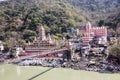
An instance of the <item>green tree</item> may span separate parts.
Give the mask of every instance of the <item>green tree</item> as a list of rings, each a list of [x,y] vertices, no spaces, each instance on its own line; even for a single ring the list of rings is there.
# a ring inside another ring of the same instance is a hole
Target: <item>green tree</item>
[[[102,26],[105,24],[104,21],[105,20],[99,20],[98,25],[99,26],[101,27]]]
[[[35,36],[37,36],[36,32],[31,30],[25,30],[23,33],[23,38],[27,41],[33,42],[31,41],[33,41]]]
[[[112,46],[109,52],[109,56],[112,56],[118,58],[119,61],[118,62],[120,65],[120,45],[116,45],[118,46]]]
[[[118,46],[114,46],[109,50],[111,51],[109,51],[111,55],[118,57],[120,56],[120,45]]]

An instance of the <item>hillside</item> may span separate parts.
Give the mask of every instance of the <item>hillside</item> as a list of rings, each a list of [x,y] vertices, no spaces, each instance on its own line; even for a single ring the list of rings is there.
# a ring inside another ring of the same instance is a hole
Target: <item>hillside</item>
[[[59,33],[60,27],[63,34],[64,33],[68,30],[66,29],[68,29],[72,27],[76,27],[78,21],[79,22],[86,22],[86,19],[88,19],[87,14],[84,17],[85,13],[83,13],[79,14],[76,10],[72,9],[70,5],[64,3],[58,2],[52,2],[50,3],[46,1],[38,0],[7,0],[9,1],[1,2],[0,5],[0,40],[4,41],[5,43],[6,44],[12,46],[12,42],[15,41],[16,41],[16,44],[22,44],[26,42],[33,41],[33,40],[38,33],[37,28],[40,24],[43,24],[45,26],[46,32],[46,33],[55,34]]]
[[[111,28],[116,29],[119,27],[120,27],[120,12],[117,12],[109,16],[106,20],[106,25],[110,26]]]
[[[120,7],[120,1],[118,0],[9,0],[1,2],[0,3],[0,40],[4,41],[5,43],[6,44],[12,46],[12,43],[15,39],[17,45],[18,44],[22,44],[31,41],[33,41],[36,36],[38,36],[38,34],[37,27],[41,24],[43,24],[44,25],[46,30],[46,34],[48,33],[56,35],[56,34],[61,33],[63,34],[66,33],[67,29],[71,28],[72,27],[76,27],[78,22],[80,22],[85,23],[87,19],[93,22],[96,22],[103,19],[103,20],[106,19],[105,21],[107,25],[111,26],[111,23],[110,25],[108,24],[115,20],[110,21],[114,18],[112,18],[110,19],[112,13],[113,14],[115,12],[119,12],[118,8]],[[114,26],[111,27],[115,28],[114,27]],[[61,32],[60,30],[61,28]],[[118,20],[119,22],[119,19]],[[116,25],[115,26],[116,28]]]
[[[104,19],[105,18],[112,13],[117,10],[120,6],[120,0],[57,0],[60,1],[70,3],[75,9],[76,7],[85,11],[90,14],[91,14],[91,15],[93,19],[98,19],[96,18],[100,19]]]
[[[93,20],[98,20],[99,22],[99,19],[104,19],[108,17],[110,15],[117,10],[118,10],[119,7],[120,9],[120,0],[34,0],[36,1],[33,0],[34,3],[39,3],[43,2],[44,3],[48,3],[50,6],[51,3],[60,2],[71,5],[71,8],[75,10],[76,9],[79,13],[84,12],[87,14],[90,14]]]
[[[114,30],[112,31],[113,32],[113,34],[117,34],[117,35],[120,35],[120,11],[119,10],[113,14],[112,14],[110,16],[108,16],[108,18],[105,19],[105,24],[106,26],[109,26],[109,29]],[[113,31],[114,31],[114,32]]]

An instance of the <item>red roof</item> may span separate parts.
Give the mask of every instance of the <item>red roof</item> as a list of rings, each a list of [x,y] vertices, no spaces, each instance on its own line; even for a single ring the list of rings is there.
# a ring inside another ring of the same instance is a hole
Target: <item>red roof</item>
[[[86,28],[82,30],[84,34],[85,33],[89,33],[87,34],[94,33],[95,36],[99,36],[99,37],[103,36],[107,36],[107,29],[104,27],[95,27],[90,29]]]
[[[107,36],[107,28],[103,27],[96,27],[89,29],[90,28],[85,28],[82,30],[84,35],[86,36],[82,37],[83,43],[84,44],[88,44],[89,42],[90,41],[91,41],[93,37],[96,36],[98,37]],[[88,34],[94,34],[94,35],[95,36],[92,35],[90,35]],[[86,35],[87,33],[88,35]]]

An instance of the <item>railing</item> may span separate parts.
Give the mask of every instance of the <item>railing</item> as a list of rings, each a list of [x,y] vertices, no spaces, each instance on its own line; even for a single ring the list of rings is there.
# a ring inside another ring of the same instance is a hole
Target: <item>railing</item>
[[[20,57],[16,59],[14,59],[8,62],[10,63],[14,62],[18,62],[24,59],[30,58],[34,57],[39,56],[50,54],[54,54],[65,51],[65,50],[69,50],[66,48],[67,49],[62,49],[49,52],[44,52],[35,54],[28,56]]]

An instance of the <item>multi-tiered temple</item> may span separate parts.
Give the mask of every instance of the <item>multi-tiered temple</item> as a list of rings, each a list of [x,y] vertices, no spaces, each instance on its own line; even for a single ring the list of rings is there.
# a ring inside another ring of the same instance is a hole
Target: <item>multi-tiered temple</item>
[[[45,30],[43,26],[40,26],[38,27],[39,31],[38,38],[34,38],[36,39],[32,42],[34,43],[30,43],[25,47],[25,51],[28,53],[35,53],[48,52],[56,49],[56,45],[54,41],[52,41],[50,36],[49,34],[47,38],[46,39]]]

